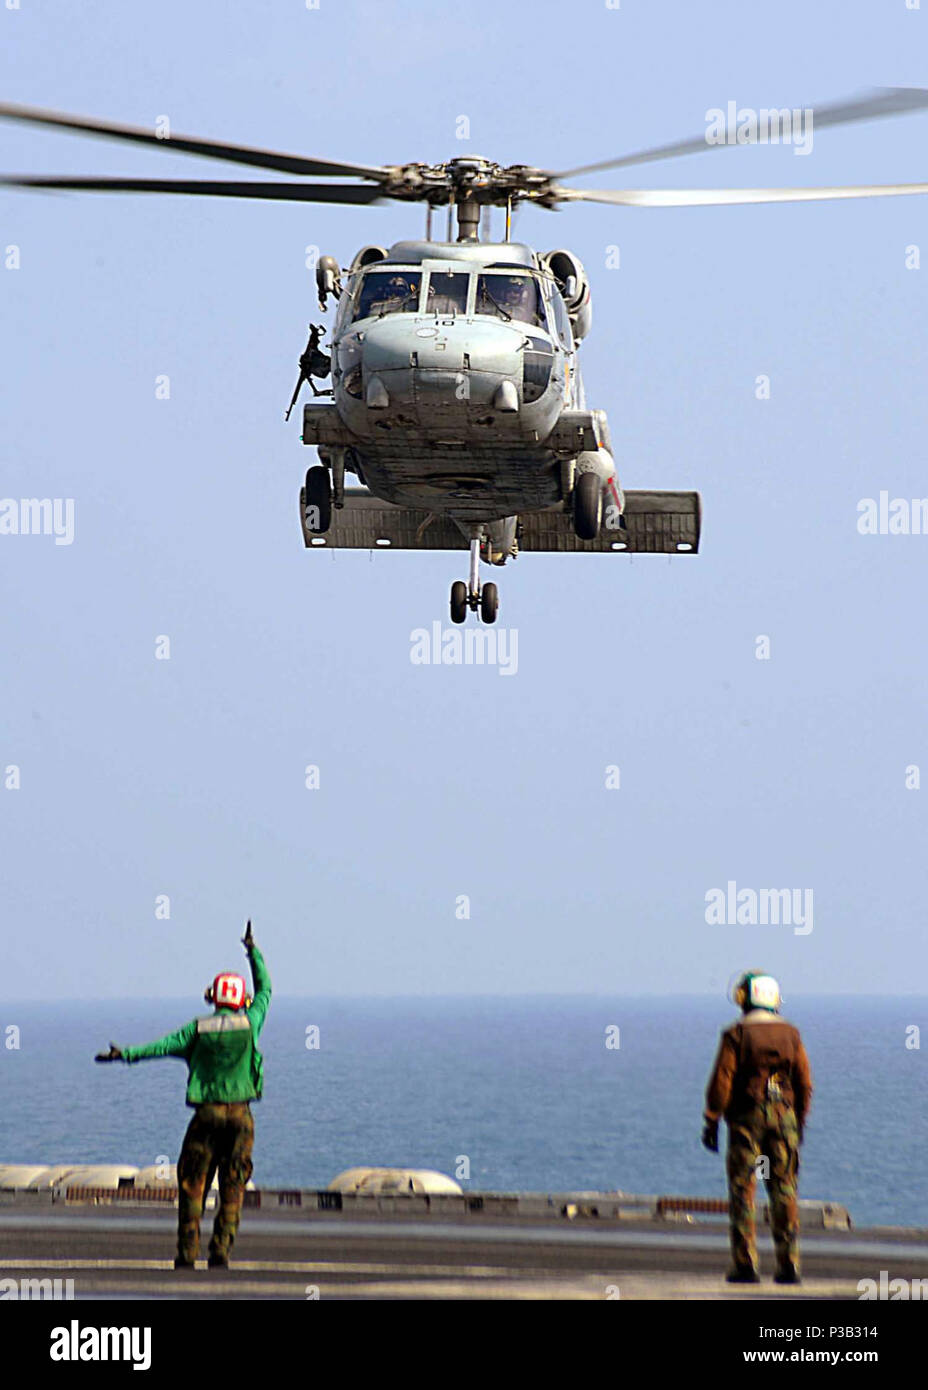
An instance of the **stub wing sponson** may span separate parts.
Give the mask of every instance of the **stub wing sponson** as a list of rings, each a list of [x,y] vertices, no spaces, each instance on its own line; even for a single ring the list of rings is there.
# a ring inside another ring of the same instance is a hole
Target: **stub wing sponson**
[[[624,491],[625,507],[623,516],[627,529],[619,529],[612,524],[615,518],[611,507],[607,505],[603,524],[596,540],[586,542],[575,535],[570,514],[563,510],[554,509],[522,515],[519,547],[521,552],[586,553],[592,552],[621,553],[693,554],[698,552],[701,524],[701,501],[699,492],[649,491]]]
[[[625,530],[610,525],[611,513],[607,510],[606,520],[596,541],[583,541],[574,534],[570,514],[557,508],[520,516],[519,551],[526,553],[625,553],[692,554],[698,551],[701,516],[700,496],[697,492],[625,491]],[[468,550],[468,540],[449,517],[436,516],[424,511],[408,509],[377,499],[364,489],[347,489],[344,509],[333,511],[330,530],[322,536],[307,529],[303,489],[300,495],[300,518],[306,548],[437,550]]]

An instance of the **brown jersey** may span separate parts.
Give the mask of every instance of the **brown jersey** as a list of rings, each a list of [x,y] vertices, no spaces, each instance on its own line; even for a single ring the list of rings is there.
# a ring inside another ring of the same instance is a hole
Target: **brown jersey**
[[[705,1116],[712,1121],[722,1116],[728,1119],[772,1100],[778,1101],[794,1110],[800,1126],[805,1122],[812,1096],[812,1078],[808,1059],[798,1030],[783,1018],[766,1010],[753,1010],[723,1032],[706,1095]]]

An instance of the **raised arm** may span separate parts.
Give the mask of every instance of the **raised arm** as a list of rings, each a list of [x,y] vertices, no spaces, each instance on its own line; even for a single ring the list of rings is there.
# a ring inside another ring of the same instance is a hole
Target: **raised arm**
[[[272,993],[271,981],[262,954],[255,944],[249,919],[243,941],[251,968],[254,994],[253,1002],[248,1011],[254,1037],[258,1037],[264,1024]]]

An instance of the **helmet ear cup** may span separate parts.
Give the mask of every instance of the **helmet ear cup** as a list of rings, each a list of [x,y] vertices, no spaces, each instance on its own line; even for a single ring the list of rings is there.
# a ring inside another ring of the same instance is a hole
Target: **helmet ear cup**
[[[204,1001],[211,1006],[214,1002],[214,990],[212,985],[209,985],[204,992]]]
[[[750,972],[743,972],[733,979],[729,988],[729,997],[734,1005],[743,1010],[747,1007],[751,976]]]

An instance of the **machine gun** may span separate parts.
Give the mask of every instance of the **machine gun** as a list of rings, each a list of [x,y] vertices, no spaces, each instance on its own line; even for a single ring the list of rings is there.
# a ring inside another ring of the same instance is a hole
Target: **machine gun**
[[[329,375],[331,367],[331,357],[319,350],[319,343],[325,332],[324,326],[311,325],[309,338],[306,347],[299,359],[300,373],[284,420],[288,421],[304,381],[309,384],[315,396],[333,395],[332,389],[318,390],[311,379],[314,376],[322,380]]]

